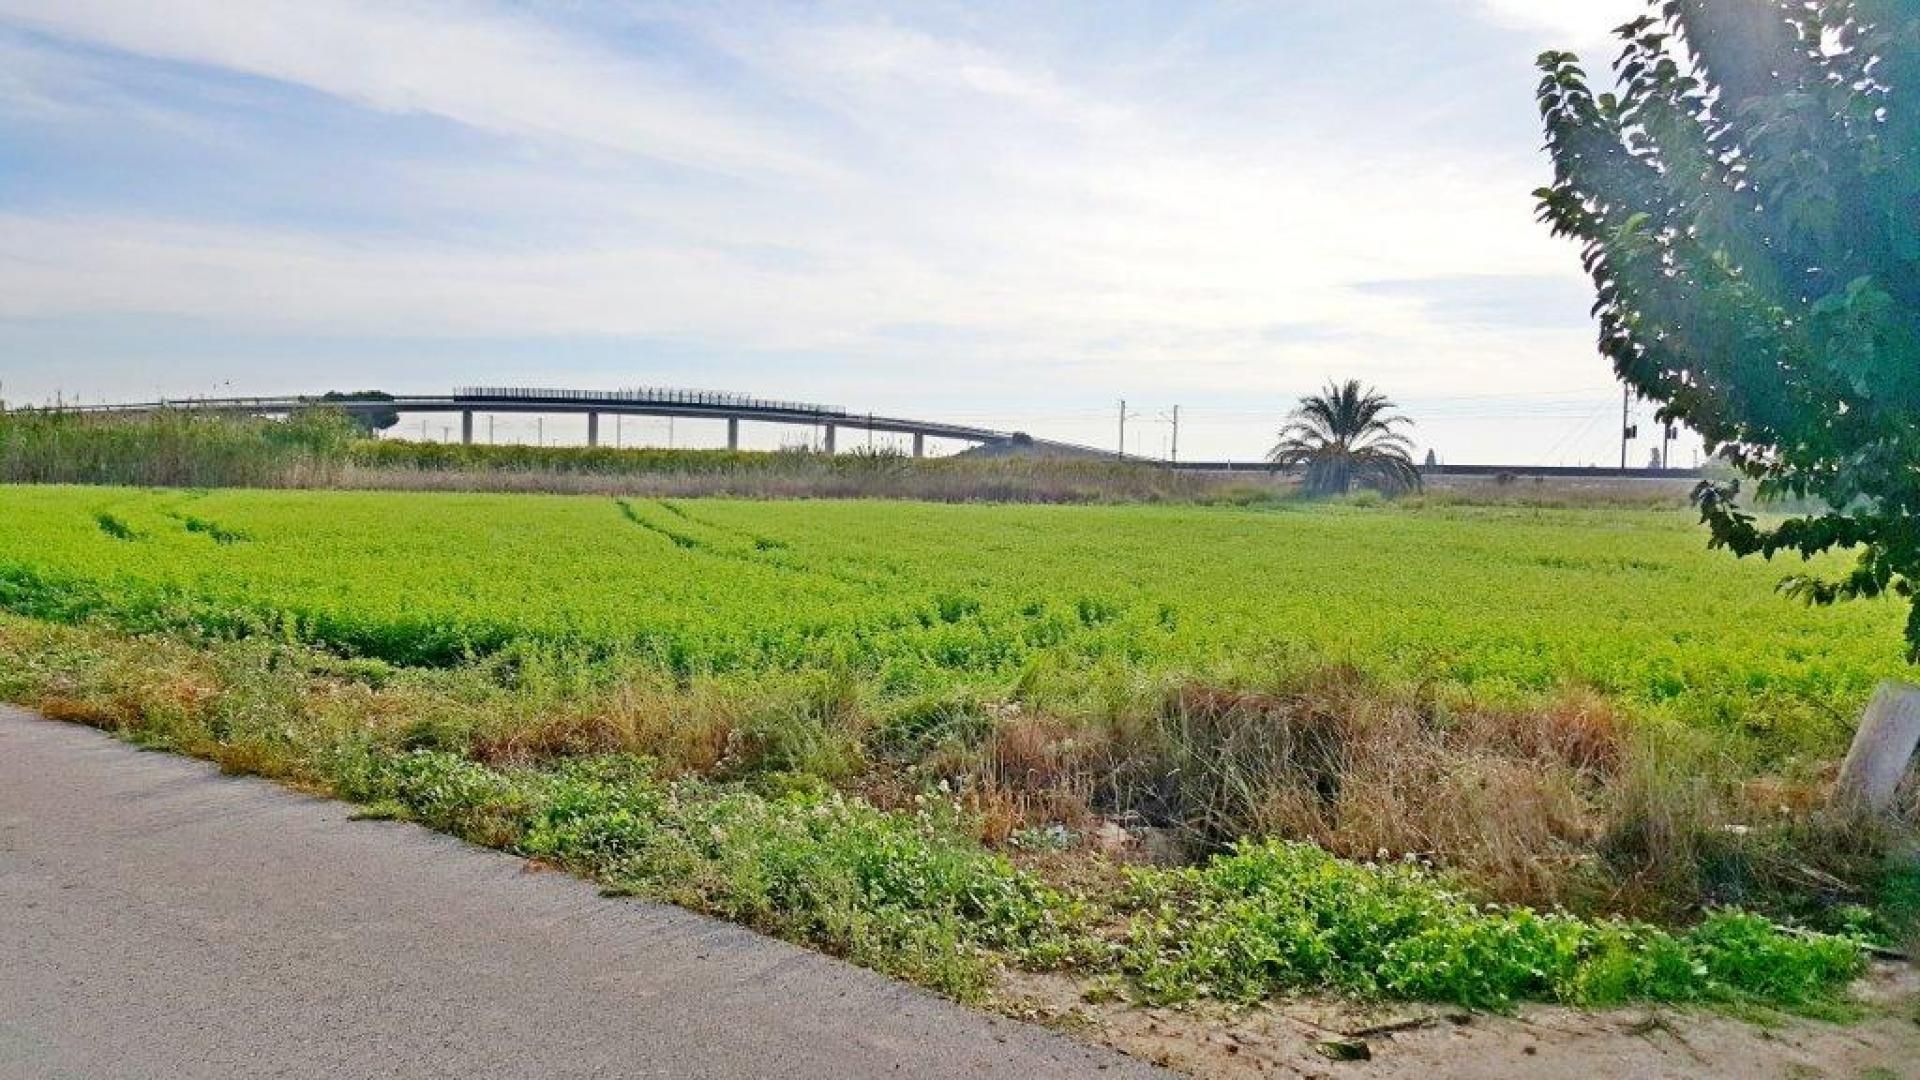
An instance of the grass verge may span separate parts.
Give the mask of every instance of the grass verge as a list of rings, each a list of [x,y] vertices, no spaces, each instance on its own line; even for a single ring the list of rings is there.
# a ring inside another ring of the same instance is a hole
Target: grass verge
[[[1117,979],[1119,990],[1142,1002],[1208,998],[1245,1002],[1297,990],[1441,1001],[1496,1008],[1526,999],[1598,1004],[1643,1000],[1814,1008],[1833,1000],[1863,964],[1856,940],[1791,931],[1753,915],[1721,910],[1686,930],[1474,902],[1436,874],[1414,866],[1373,866],[1337,859],[1310,845],[1248,840],[1189,869],[1095,867],[1055,874],[979,846],[965,801],[923,791],[910,809],[885,810],[828,788],[811,774],[775,771],[732,782],[663,772],[655,760],[635,754],[595,754],[528,764],[492,764],[438,747],[437,729],[525,704],[485,692],[472,672],[362,669],[300,647],[258,638],[217,644],[0,618],[0,696],[143,743],[360,802],[376,815],[410,818],[475,842],[563,866],[619,892],[650,896],[730,919],[966,999],[983,994],[999,966]]]

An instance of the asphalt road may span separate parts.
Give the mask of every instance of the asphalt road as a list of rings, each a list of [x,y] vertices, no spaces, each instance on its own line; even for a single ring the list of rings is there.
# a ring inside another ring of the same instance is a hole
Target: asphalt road
[[[860,969],[671,907],[601,898],[588,884],[406,824],[350,821],[350,807],[252,780],[223,777],[204,763],[136,750],[93,731],[0,708],[0,1078],[349,1077],[1045,1077],[1155,1075],[1147,1067],[1031,1027],[957,1007]]]

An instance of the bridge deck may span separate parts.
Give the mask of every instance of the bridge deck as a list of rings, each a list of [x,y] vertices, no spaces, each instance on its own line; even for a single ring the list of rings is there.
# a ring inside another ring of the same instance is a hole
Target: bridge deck
[[[125,414],[174,410],[231,414],[280,415],[318,407],[336,407],[350,412],[395,411],[403,413],[490,413],[623,415],[745,421],[913,435],[917,441],[932,438],[1001,446],[1025,438],[1019,433],[975,426],[856,412],[835,406],[774,400],[721,392],[656,388],[615,391],[591,391],[533,388],[462,388],[449,395],[393,395],[374,398],[356,398],[303,395],[177,399],[135,403],[64,407],[67,412]],[[1037,450],[1081,456],[1105,456],[1106,450],[1047,440],[1031,440]]]
[[[396,395],[390,398],[330,400],[315,396],[208,398],[69,407],[64,411],[91,413],[136,413],[166,410],[273,415],[326,406],[356,412],[390,409],[405,413],[521,413],[629,415],[740,420],[808,426],[831,426],[981,443],[1012,441],[1015,433],[973,426],[848,411],[832,407],[689,392],[683,397],[633,397],[616,393],[582,392],[561,396],[542,392],[531,394]]]

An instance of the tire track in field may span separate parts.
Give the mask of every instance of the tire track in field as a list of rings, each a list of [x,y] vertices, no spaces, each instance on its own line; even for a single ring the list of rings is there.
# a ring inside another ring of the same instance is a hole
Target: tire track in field
[[[793,564],[773,557],[764,557],[714,544],[692,534],[669,527],[648,518],[628,500],[615,498],[615,502],[623,516],[634,525],[667,539],[679,549],[703,554],[749,566],[771,569],[808,578],[830,580],[842,585],[865,590],[884,586],[886,582],[867,580],[829,570]],[[724,533],[730,531],[693,518],[678,508],[667,511],[690,524],[699,525]]]
[[[240,530],[227,528],[215,521],[186,512],[185,508],[208,495],[206,491],[190,491],[176,496],[160,497],[152,492],[109,500],[98,505],[92,516],[100,531],[111,539],[132,542],[147,538],[155,529],[164,527],[163,523],[148,521],[148,529],[142,529],[134,518],[147,514],[175,522],[188,533],[205,536],[221,547],[249,541],[253,538]]]
[[[706,543],[691,535],[674,531],[649,520],[642,516],[629,501],[622,499],[614,499],[616,504],[625,518],[636,526],[661,536],[672,542],[675,546],[685,550],[700,550],[724,556],[725,554],[709,547]]]
[[[186,512],[183,508],[205,497],[206,491],[189,493],[179,501],[159,508],[160,514],[177,522],[189,533],[207,536],[218,546],[227,546],[250,541],[252,537],[238,529],[229,529],[212,520]]]
[[[810,578],[826,578],[863,591],[886,595],[891,600],[903,594],[909,598],[904,607],[890,606],[888,615],[865,624],[880,633],[891,634],[909,627],[929,627],[939,624],[951,625],[979,617],[983,603],[977,595],[945,593],[924,595],[919,583],[902,587],[911,575],[895,566],[876,567],[872,575],[808,565],[800,561],[785,542],[763,536],[744,527],[721,523],[696,515],[670,500],[657,500],[661,509],[679,520],[752,545],[752,552],[730,551],[707,545],[704,550],[753,565],[765,566]],[[1015,633],[1023,640],[1029,639],[1032,616],[1024,616],[1025,621],[1013,624]],[[1060,643],[1074,636],[1076,631],[1070,630],[1060,636]],[[1081,632],[1090,628],[1082,616]]]
[[[791,546],[785,541],[763,535],[741,527],[727,524],[696,516],[674,501],[658,500],[660,508],[689,523],[751,542],[756,551],[787,550]]]
[[[750,543],[754,556],[740,555],[759,564],[803,574],[824,577],[857,587],[879,589],[893,587],[903,576],[897,571],[884,569],[872,575],[808,565],[791,553],[791,546],[785,541],[736,526],[697,516],[676,503],[668,500],[659,500],[660,507],[684,521]]]
[[[89,515],[101,534],[110,539],[122,542],[138,542],[149,537],[151,529],[141,529],[136,519],[142,513],[148,511],[157,500],[155,493],[148,491],[135,491],[120,494],[100,501],[93,505]],[[165,513],[166,504],[162,502],[160,512]]]

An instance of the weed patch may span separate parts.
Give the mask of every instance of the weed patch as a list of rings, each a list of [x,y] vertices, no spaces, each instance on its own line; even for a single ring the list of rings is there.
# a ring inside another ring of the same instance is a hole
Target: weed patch
[[[1149,1000],[1168,1002],[1209,996],[1251,1002],[1289,991],[1331,989],[1352,994],[1453,1001],[1477,1007],[1502,1008],[1518,1000],[1553,1000],[1590,1006],[1640,1000],[1687,1002],[1761,1002],[1792,1007],[1818,1002],[1862,968],[1858,946],[1846,939],[1788,936],[1764,918],[1733,911],[1715,912],[1691,930],[1676,933],[1620,920],[1595,921],[1525,908],[1475,904],[1418,868],[1345,863],[1312,846],[1271,841],[1244,844],[1196,869],[1134,873],[1131,910],[1136,914],[1125,965]]]

